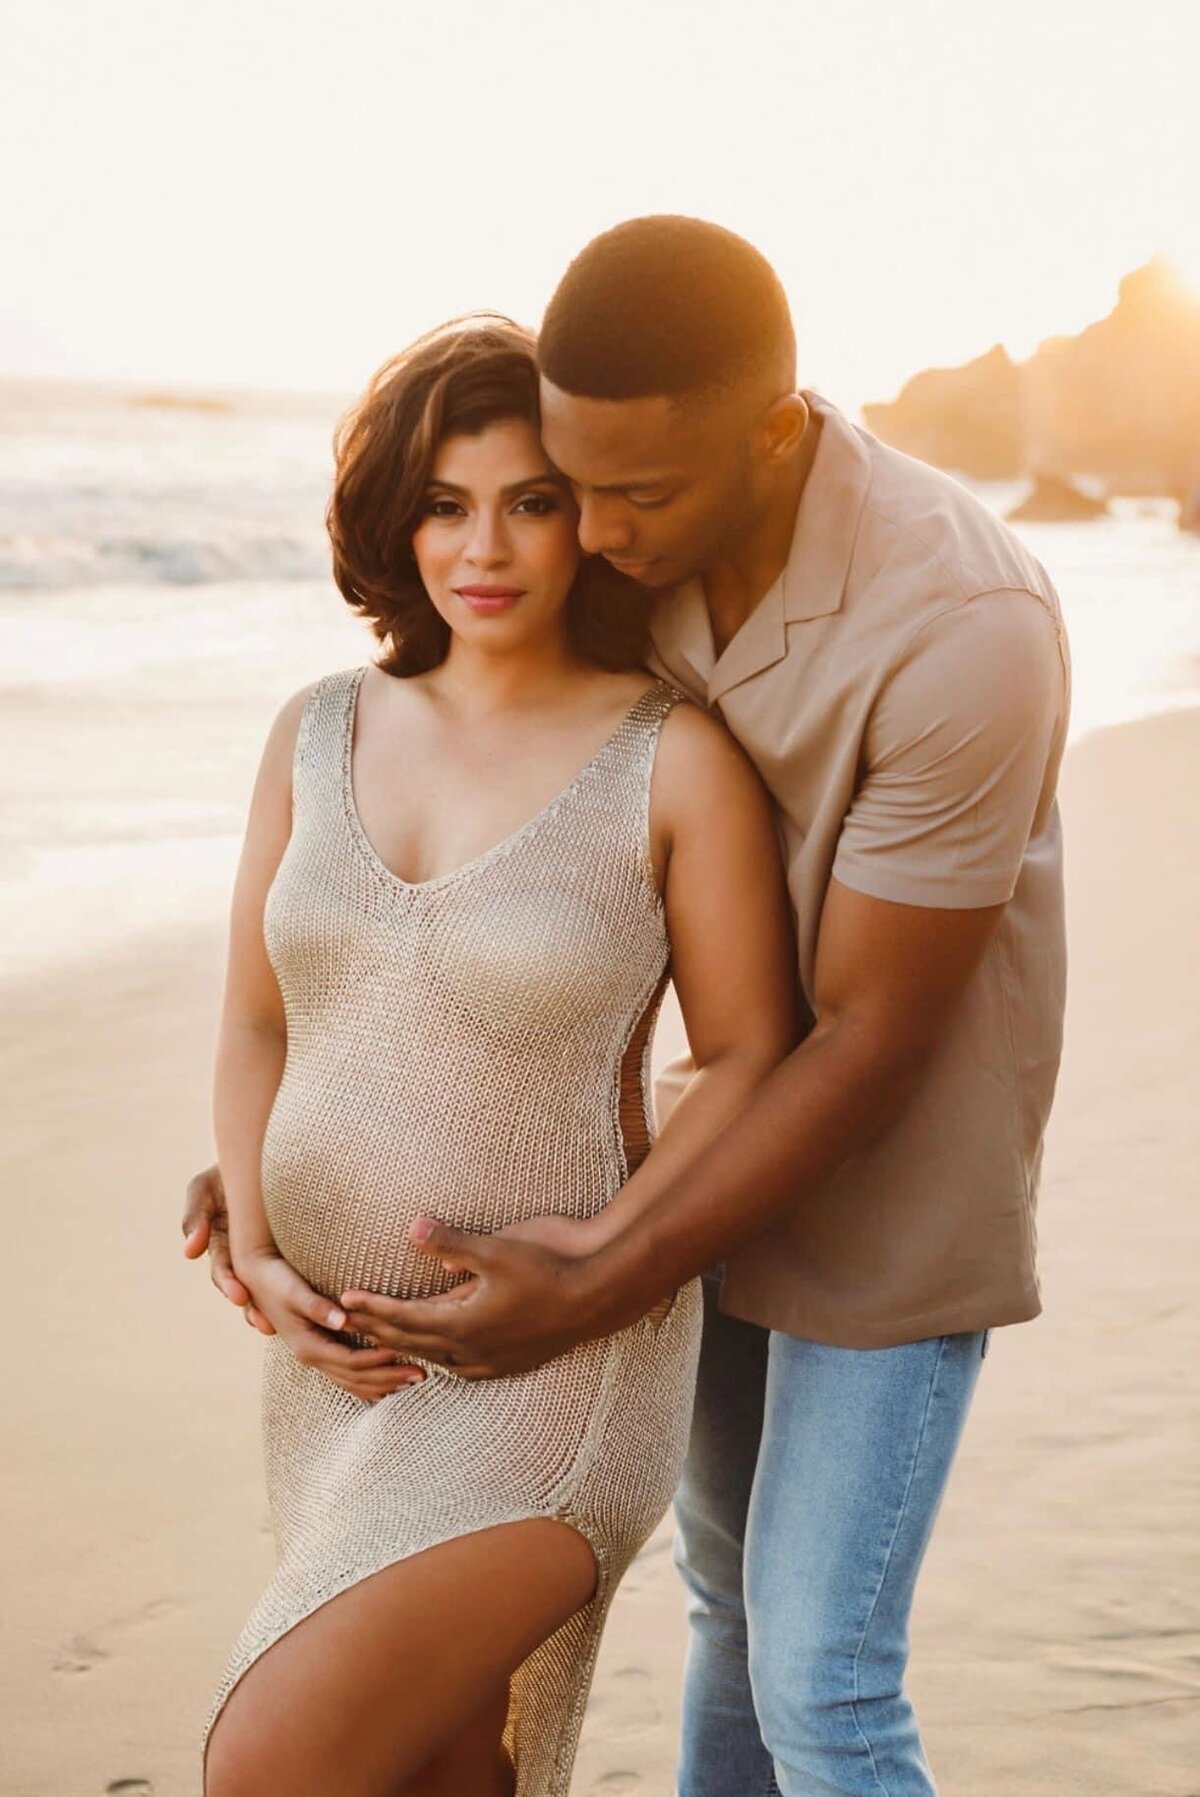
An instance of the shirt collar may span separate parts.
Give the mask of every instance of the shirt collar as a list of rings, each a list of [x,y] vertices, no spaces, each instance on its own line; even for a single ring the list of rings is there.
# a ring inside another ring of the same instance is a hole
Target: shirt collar
[[[821,420],[821,435],[797,511],[788,559],[783,570],[717,659],[700,580],[691,581],[658,601],[652,619],[652,634],[666,664],[684,662],[711,705],[733,687],[782,659],[788,650],[787,625],[835,613],[841,607],[859,525],[870,482],[870,460],[861,434],[838,409],[812,391],[802,396]]]
[[[871,477],[870,460],[862,433],[834,406],[810,390],[802,395],[822,423],[821,437],[799,505],[788,561],[782,574],[784,616],[789,623],[835,613],[841,606]]]

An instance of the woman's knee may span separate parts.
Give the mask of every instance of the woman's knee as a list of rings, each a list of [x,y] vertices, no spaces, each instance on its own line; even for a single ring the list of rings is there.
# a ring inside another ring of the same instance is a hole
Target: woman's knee
[[[204,1797],[259,1797],[276,1792],[295,1797],[392,1797],[451,1748],[489,1694],[502,1687],[525,1658],[594,1595],[599,1575],[595,1551],[582,1534],[563,1521],[539,1518],[480,1531],[378,1570],[322,1606],[269,1648],[235,1687],[210,1736]]]
[[[245,1726],[232,1710],[227,1709],[218,1719],[209,1738],[204,1764],[204,1797],[259,1797],[279,1781],[279,1767],[273,1760],[267,1728],[255,1729]]]
[[[510,1698],[507,1686],[487,1703],[473,1720],[465,1724],[454,1745],[393,1793],[391,1797],[515,1797],[515,1771],[513,1762],[503,1744]]]
[[[386,1773],[348,1765],[344,1755],[330,1755],[311,1744],[304,1752],[295,1752],[294,1730],[287,1728],[287,1717],[280,1717],[278,1724],[265,1717],[248,1720],[248,1725],[214,1730],[205,1759],[204,1797],[332,1797],[397,1797],[397,1793],[408,1793],[413,1780],[417,1781],[411,1797],[425,1797],[425,1787],[418,1782],[427,1762],[425,1754],[408,1755],[399,1745]]]

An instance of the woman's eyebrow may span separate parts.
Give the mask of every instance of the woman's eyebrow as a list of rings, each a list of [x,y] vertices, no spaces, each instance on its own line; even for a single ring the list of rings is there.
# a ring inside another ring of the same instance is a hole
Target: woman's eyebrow
[[[501,497],[507,498],[536,486],[549,486],[560,488],[566,484],[563,476],[550,473],[529,476],[500,488]],[[428,490],[435,490],[461,497],[470,497],[470,489],[446,480],[431,479],[428,484]]]

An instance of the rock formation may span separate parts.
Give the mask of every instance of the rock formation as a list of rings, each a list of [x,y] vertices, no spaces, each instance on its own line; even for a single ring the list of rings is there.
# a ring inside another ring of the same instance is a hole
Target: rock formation
[[[1009,522],[1064,522],[1085,521],[1104,515],[1108,510],[1107,502],[1083,492],[1069,480],[1055,475],[1035,476],[1032,488],[1025,498],[1005,514]]]
[[[983,480],[1016,479],[1024,470],[1019,368],[999,344],[984,355],[959,368],[927,370],[911,378],[893,403],[863,407],[867,428],[892,445],[923,460]]]
[[[1076,336],[1047,339],[1024,364],[1013,364],[1000,347],[958,369],[929,371],[909,382],[895,402],[863,408],[870,428],[883,439],[935,463],[980,478],[1010,478],[1023,473],[1069,481],[1080,476],[1097,479],[1108,493],[1163,495],[1190,491],[1200,479],[1200,298],[1190,292],[1164,259],[1156,258],[1122,280],[1113,312]]]

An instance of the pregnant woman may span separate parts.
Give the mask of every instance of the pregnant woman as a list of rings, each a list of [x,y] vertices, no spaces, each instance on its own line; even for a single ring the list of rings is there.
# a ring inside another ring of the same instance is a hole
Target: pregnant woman
[[[471,1383],[444,1365],[407,1366],[343,1325],[351,1291],[428,1295],[452,1279],[409,1231],[420,1214],[554,1243],[556,1216],[588,1220],[584,1251],[674,1177],[718,1132],[794,1042],[794,956],[773,821],[756,778],[719,725],[645,673],[643,597],[611,568],[580,557],[571,492],[541,450],[531,339],[506,321],[478,319],[437,331],[383,369],[340,430],[330,523],[337,583],[380,641],[377,661],[325,677],[287,703],[270,733],[255,789],[235,891],[215,1090],[215,1120],[234,1268],[265,1331],[263,1439],[278,1569],[236,1644],[205,1732],[205,1792],[218,1797],[565,1797],[600,1632],[617,1581],[670,1502],[685,1450],[701,1316],[697,1286],[617,1335],[586,1343],[528,1375]],[[652,1150],[646,1081],[649,1038],[669,971],[699,1073]]]

